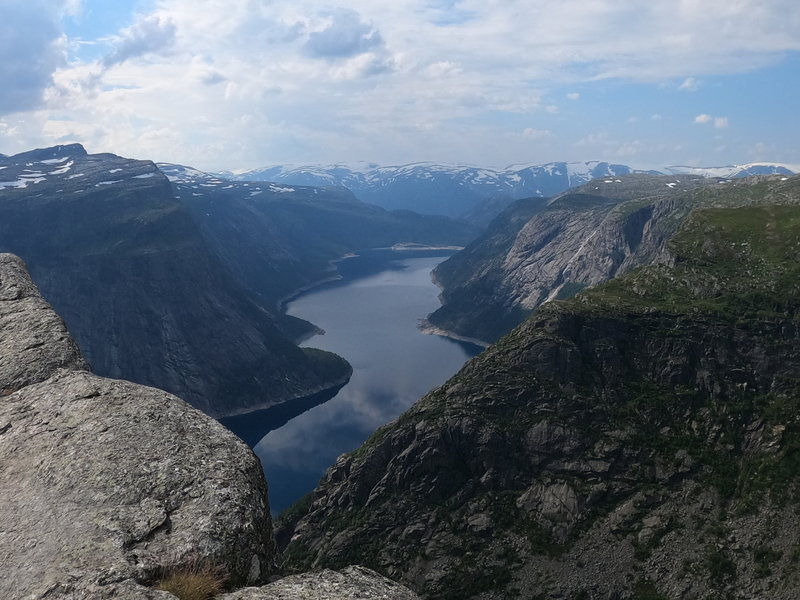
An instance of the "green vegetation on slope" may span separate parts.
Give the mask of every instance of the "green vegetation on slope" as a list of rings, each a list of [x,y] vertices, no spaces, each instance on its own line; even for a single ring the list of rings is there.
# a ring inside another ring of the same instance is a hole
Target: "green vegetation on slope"
[[[800,533],[798,482],[800,471],[800,207],[767,205],[756,196],[774,191],[770,185],[755,193],[753,207],[696,210],[669,244],[675,263],[645,267],[565,301],[550,302],[442,386],[333,467],[305,505],[280,523],[279,532],[297,566],[325,566],[360,560],[403,580],[430,598],[575,597],[588,594],[649,598],[676,597],[689,586],[703,597],[755,597],[794,598],[800,590],[800,582],[791,576],[794,541]],[[367,543],[380,538],[380,549]]]

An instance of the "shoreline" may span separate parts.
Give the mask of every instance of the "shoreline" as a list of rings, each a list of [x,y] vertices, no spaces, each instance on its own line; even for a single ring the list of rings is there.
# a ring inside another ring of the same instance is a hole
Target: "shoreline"
[[[339,389],[348,383],[353,374],[351,365],[347,373],[343,376],[311,388],[299,394],[291,396],[285,399],[267,404],[257,405],[223,415],[211,417],[218,421],[264,411],[280,406],[288,408],[293,403],[302,403],[302,401],[307,400],[324,393]]]
[[[465,246],[443,246],[429,245],[407,244],[400,243],[402,244],[396,244],[390,247],[373,248],[373,250],[411,251],[453,251],[457,252],[463,250]]]
[[[420,331],[426,334],[443,337],[457,341],[472,344],[483,348],[487,348],[492,344],[478,338],[463,336],[449,330],[444,329],[431,323],[428,318],[419,319],[417,327]],[[442,306],[444,306],[443,297],[443,286],[437,276],[434,268],[430,274],[431,281],[440,291],[438,298]]]
[[[344,278],[336,272],[338,263],[348,259],[360,256],[358,252],[349,252],[339,257],[331,260],[328,262],[328,269],[334,273],[330,276],[314,281],[294,290],[277,301],[277,307],[279,311],[285,314],[286,310],[286,305],[300,296],[320,286],[330,283],[339,281]],[[360,252],[366,252],[374,250],[386,250],[398,252],[431,251],[458,251],[463,250],[464,246],[444,246],[404,244],[400,243],[389,247],[380,247],[363,250]],[[434,282],[439,288],[438,283]]]
[[[435,335],[456,341],[470,344],[484,348],[488,348],[491,344],[483,340],[479,339],[460,335],[433,325],[427,318],[418,320],[417,327],[422,333],[430,335]]]
[[[285,314],[287,304],[301,295],[324,284],[339,281],[343,278],[337,271],[336,264],[344,260],[358,256],[356,253],[347,253],[337,258],[330,260],[326,270],[331,271],[332,275],[320,279],[309,283],[294,290],[277,301],[277,307],[279,311]]]

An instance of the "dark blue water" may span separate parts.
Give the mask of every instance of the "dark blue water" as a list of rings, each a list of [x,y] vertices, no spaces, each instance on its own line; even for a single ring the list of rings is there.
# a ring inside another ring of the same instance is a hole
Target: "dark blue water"
[[[286,407],[262,412],[267,418],[244,418],[252,426],[244,436],[244,426],[227,423],[251,444],[263,463],[270,489],[270,503],[274,513],[279,513],[297,499],[313,489],[326,469],[343,453],[355,449],[380,426],[395,418],[428,391],[443,383],[462,366],[467,359],[481,350],[477,347],[422,333],[417,326],[419,320],[439,307],[438,288],[431,282],[430,271],[447,256],[423,256],[406,252],[374,252],[364,256],[347,259],[338,266],[345,280],[317,288],[298,297],[287,305],[287,313],[308,320],[324,330],[325,334],[311,337],[303,345],[333,351],[348,359],[354,370],[351,380],[331,399],[321,397],[311,398],[300,409],[312,408],[292,418]],[[253,427],[257,422],[264,432],[277,425],[259,441]]]

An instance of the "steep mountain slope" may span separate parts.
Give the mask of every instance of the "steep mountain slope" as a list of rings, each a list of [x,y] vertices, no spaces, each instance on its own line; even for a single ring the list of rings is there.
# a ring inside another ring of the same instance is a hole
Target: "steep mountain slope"
[[[548,197],[598,177],[623,175],[634,171],[630,167],[602,162],[572,163],[558,162],[541,165],[516,165],[500,170],[466,166],[419,163],[397,166],[379,166],[374,164],[315,166],[274,166],[247,172],[236,176],[242,180],[265,180],[288,184],[344,187],[352,191],[362,201],[376,204],[388,209],[408,209],[424,214],[439,214],[454,217],[470,216],[472,222],[483,226],[508,203],[515,199],[535,196]]]
[[[344,382],[351,372],[346,362],[332,354],[297,347],[291,340],[312,329],[311,324],[284,316],[276,305],[282,298],[333,274],[329,262],[350,251],[399,243],[464,244],[476,234],[469,226],[441,217],[426,217],[405,211],[391,212],[359,202],[347,191],[224,181],[189,168],[131,160],[108,154],[89,156],[81,146],[71,145],[29,152],[0,160],[0,249],[22,255],[43,292],[65,319],[96,372],[159,387],[176,394],[213,416],[230,415],[309,395]]]
[[[463,336],[476,337],[492,343],[543,302],[573,295],[585,287],[598,284],[642,265],[663,260],[665,243],[693,208],[699,206],[726,206],[746,204],[761,191],[751,180],[723,180],[692,175],[673,176],[630,175],[619,178],[603,178],[555,197],[545,206],[529,201],[513,206],[481,237],[437,268],[434,274],[442,290],[443,306],[428,318],[434,326]],[[777,183],[786,178],[774,177]]]
[[[277,330],[274,316],[255,303],[210,251],[190,212],[176,196],[170,183],[152,163],[105,155],[88,155],[79,145],[38,151],[3,159],[3,177],[14,184],[0,191],[0,249],[22,255],[45,296],[63,316],[88,360],[99,374],[155,385],[184,397],[210,415],[231,414],[306,395],[344,380],[350,371],[345,362],[334,355],[298,349]]]
[[[393,423],[381,429],[360,449],[339,459],[312,494],[282,517],[277,536],[295,565],[336,565],[359,561],[406,582],[427,598],[796,598],[800,592],[796,566],[800,528],[800,423],[797,402],[800,386],[800,180],[770,181],[747,188],[754,207],[705,209],[694,212],[668,246],[669,263],[645,267],[567,301],[551,302]]]

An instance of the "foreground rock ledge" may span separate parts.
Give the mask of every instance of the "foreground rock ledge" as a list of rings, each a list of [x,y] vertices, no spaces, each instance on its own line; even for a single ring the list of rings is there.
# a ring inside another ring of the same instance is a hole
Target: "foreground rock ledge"
[[[262,583],[274,565],[275,552],[264,478],[260,463],[247,446],[218,423],[166,392],[123,381],[106,379],[91,374],[60,319],[38,293],[19,258],[0,254],[0,449],[0,598],[172,598],[137,584],[149,584],[164,568],[204,560],[224,568],[234,584]]]

